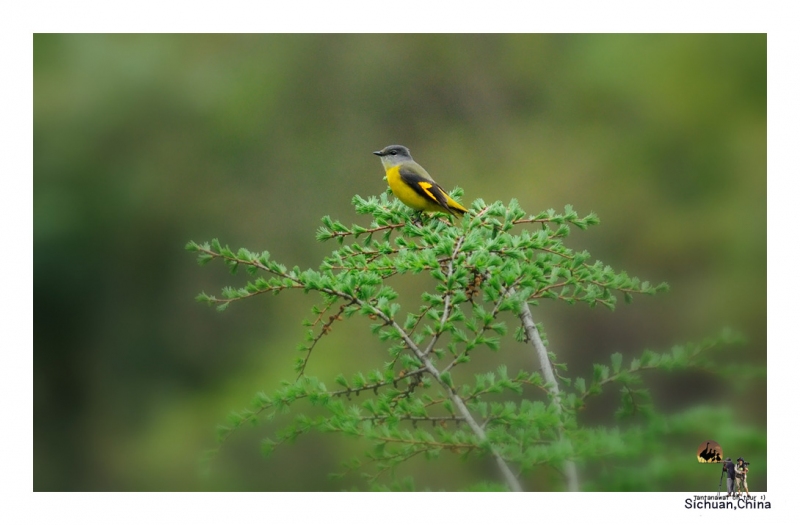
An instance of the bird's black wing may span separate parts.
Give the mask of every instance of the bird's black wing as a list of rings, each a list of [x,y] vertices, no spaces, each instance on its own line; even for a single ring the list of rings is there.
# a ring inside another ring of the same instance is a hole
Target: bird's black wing
[[[447,203],[447,197],[444,191],[436,182],[417,173],[409,169],[401,167],[399,171],[402,180],[418,194],[424,198],[432,201],[441,206],[447,210],[451,210]]]

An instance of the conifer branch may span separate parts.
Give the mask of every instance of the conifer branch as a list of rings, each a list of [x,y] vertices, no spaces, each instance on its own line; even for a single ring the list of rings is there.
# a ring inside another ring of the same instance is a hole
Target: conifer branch
[[[613,309],[620,295],[629,303],[633,294],[652,294],[666,289],[666,285],[653,286],[590,259],[588,252],[574,252],[563,243],[571,225],[583,229],[598,222],[594,214],[581,218],[568,206],[562,215],[552,210],[528,217],[514,200],[509,204],[475,202],[458,226],[436,214],[428,220],[410,217],[404,205],[385,196],[353,199],[357,213],[374,217],[370,227],[346,226],[325,216],[316,238],[337,241],[341,246],[324,259],[318,270],[289,269],[269,259],[269,253],[254,254],[245,249],[234,252],[215,241],[201,245],[190,242],[186,248],[197,253],[201,264],[220,258],[233,274],[240,267],[257,278],[238,289],[225,287],[221,298],[201,294],[197,299],[222,309],[243,298],[295,288],[321,294],[324,306],[314,308],[301,357],[296,360],[297,379],[270,395],[258,394],[252,408],[231,416],[229,425],[220,429],[218,442],[223,443],[233,430],[247,423],[272,419],[300,400],[326,409],[328,414],[314,419],[301,415],[277,433],[278,441],[265,440],[265,452],[308,431],[339,432],[369,440],[375,448],[368,456],[376,461],[373,480],[398,464],[424,453],[429,460],[445,449],[465,456],[480,449],[492,455],[508,488],[522,491],[518,475],[538,465],[547,465],[562,473],[570,490],[579,489],[575,460],[602,456],[619,449],[619,437],[608,431],[575,428],[574,414],[609,383],[618,381],[623,390],[621,415],[650,416],[649,392],[639,386],[641,371],[656,368],[703,367],[697,347],[680,347],[670,356],[646,353],[627,368],[621,368],[621,354],[612,355],[611,367],[596,364],[592,382],[566,376],[566,363],[557,363],[544,344],[529,307],[542,299],[560,299],[569,303],[602,304]],[[313,351],[335,323],[356,314],[373,319],[372,330],[381,342],[390,342],[389,359],[381,369],[334,379],[343,388],[329,391],[319,379],[305,375]],[[521,370],[512,378],[504,365],[456,385],[450,371],[457,366],[470,361],[477,348],[497,351],[508,329],[499,316],[508,310],[521,319],[515,338],[530,342],[542,373]],[[421,306],[399,322],[402,305],[394,301],[400,295],[388,285],[394,275],[421,273],[433,278],[436,292],[423,292]],[[429,422],[436,437],[416,427]],[[511,402],[504,392],[524,397]]]
[[[472,430],[483,443],[487,441],[486,434],[483,429],[476,421],[462,399],[450,384],[443,379],[439,371],[433,363],[405,332],[401,326],[383,312],[371,305],[366,305],[356,298],[352,298],[362,306],[367,306],[372,308],[374,314],[382,319],[396,330],[409,348],[422,363],[425,369],[445,390],[455,406]],[[510,488],[514,491],[523,491],[522,487],[505,460],[497,449],[491,443],[487,443],[492,454]]]
[[[442,316],[439,325],[440,325],[432,337],[430,342],[422,354],[426,356],[430,354],[443,331],[450,314],[451,292],[449,289],[444,295],[444,303]],[[449,259],[445,282],[448,282],[453,276],[453,264],[464,241],[464,237],[462,234],[458,240]]]

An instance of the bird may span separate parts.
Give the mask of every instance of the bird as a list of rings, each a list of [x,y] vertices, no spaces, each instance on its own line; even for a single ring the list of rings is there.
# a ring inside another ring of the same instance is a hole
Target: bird
[[[411,208],[419,212],[444,212],[456,217],[462,217],[468,210],[450,197],[439,184],[435,182],[424,168],[414,161],[407,147],[400,145],[391,145],[372,153],[380,157],[386,175],[386,179],[394,195],[402,202]]]

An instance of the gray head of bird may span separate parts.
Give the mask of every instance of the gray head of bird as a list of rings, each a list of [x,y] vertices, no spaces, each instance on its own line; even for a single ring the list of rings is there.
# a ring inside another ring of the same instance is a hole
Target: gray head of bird
[[[390,145],[378,151],[374,151],[373,153],[381,158],[381,162],[386,170],[401,163],[413,160],[407,147],[400,145]]]

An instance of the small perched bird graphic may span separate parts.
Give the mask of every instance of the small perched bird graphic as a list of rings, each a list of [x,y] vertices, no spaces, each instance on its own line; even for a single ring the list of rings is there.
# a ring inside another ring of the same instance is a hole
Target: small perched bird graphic
[[[391,145],[373,153],[381,158],[381,161],[386,173],[386,179],[395,196],[402,202],[416,211],[444,212],[460,218],[468,210],[450,197],[439,184],[434,181],[423,167],[413,160],[410,154],[409,149],[401,145]]]

